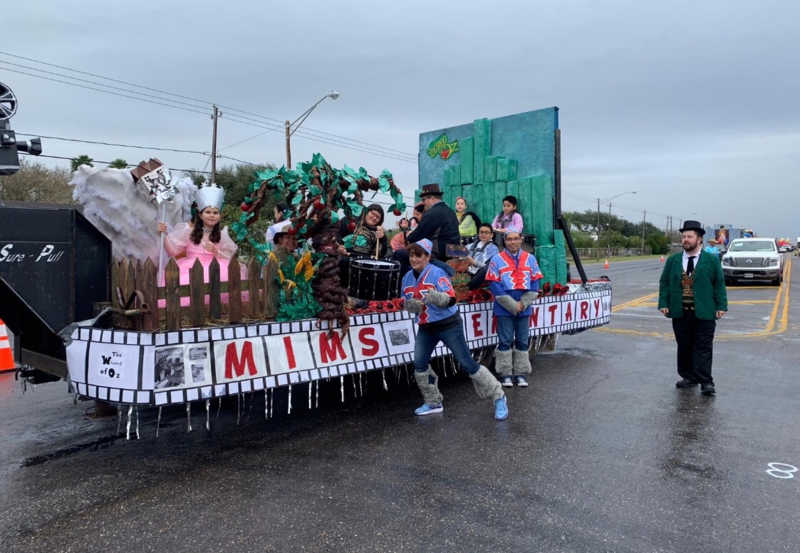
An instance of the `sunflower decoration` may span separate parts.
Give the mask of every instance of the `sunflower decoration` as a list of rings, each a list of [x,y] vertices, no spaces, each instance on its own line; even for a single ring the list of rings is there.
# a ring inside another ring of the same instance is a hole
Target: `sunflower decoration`
[[[307,252],[298,260],[291,256],[287,260],[279,269],[276,281],[280,288],[278,294],[278,310],[276,318],[280,322],[312,318],[316,317],[321,308],[314,297],[311,282],[314,275],[315,269],[311,262],[311,253]],[[270,259],[274,259],[274,254],[270,253]]]

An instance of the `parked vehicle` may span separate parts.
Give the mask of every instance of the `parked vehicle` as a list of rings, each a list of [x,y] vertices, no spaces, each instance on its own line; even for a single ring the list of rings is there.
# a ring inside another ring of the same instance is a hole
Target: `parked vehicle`
[[[771,238],[742,238],[732,241],[726,253],[722,258],[722,267],[726,285],[730,285],[735,280],[741,279],[754,280],[770,280],[774,286],[779,286],[783,277],[784,260],[778,248],[776,240]]]

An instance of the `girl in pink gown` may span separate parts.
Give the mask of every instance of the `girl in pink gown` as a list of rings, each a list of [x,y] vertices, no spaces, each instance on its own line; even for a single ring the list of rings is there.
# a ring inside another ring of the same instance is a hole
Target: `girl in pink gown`
[[[228,264],[239,248],[230,237],[227,226],[220,230],[221,208],[224,191],[219,187],[206,185],[198,190],[196,198],[198,216],[194,224],[188,223],[179,223],[165,236],[164,249],[170,257],[175,258],[180,271],[180,285],[189,285],[190,271],[198,258],[204,269],[204,282],[209,282],[209,266],[215,257],[220,265],[220,282],[228,282]],[[157,229],[160,234],[168,232],[166,224],[160,222]],[[181,297],[181,306],[189,306],[189,297]],[[224,293],[220,295],[222,303],[228,303],[228,294]],[[246,280],[246,269],[241,265],[241,278]],[[243,302],[247,300],[247,291],[242,293]],[[164,286],[164,276],[162,275],[160,285]],[[209,299],[207,294],[204,302],[208,305]],[[163,300],[159,300],[159,306],[163,307]],[[182,253],[186,256],[178,258]]]

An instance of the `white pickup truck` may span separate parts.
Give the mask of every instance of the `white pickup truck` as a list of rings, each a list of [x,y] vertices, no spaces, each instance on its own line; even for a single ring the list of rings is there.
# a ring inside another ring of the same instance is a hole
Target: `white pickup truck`
[[[759,237],[735,239],[730,243],[727,251],[722,258],[722,267],[726,285],[730,285],[735,280],[741,279],[754,280],[770,280],[773,285],[778,286],[782,283],[784,264],[783,255],[779,252],[776,239]]]

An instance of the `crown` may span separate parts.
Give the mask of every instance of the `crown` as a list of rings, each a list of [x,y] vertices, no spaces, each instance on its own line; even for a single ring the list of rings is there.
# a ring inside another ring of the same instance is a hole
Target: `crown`
[[[198,212],[202,212],[206,207],[215,207],[221,210],[225,194],[225,190],[215,184],[206,184],[197,190],[195,198]]]

